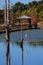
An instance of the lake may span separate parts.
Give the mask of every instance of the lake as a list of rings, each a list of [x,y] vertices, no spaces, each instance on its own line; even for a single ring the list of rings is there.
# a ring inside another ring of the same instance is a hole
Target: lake
[[[23,33],[23,40],[24,38],[23,43],[23,65],[43,65],[43,45],[41,45],[41,44],[42,42],[43,44],[43,29],[35,29],[37,30],[33,29],[35,30],[24,30]],[[21,40],[21,31],[18,31],[10,33],[10,65],[22,65],[22,49],[20,45],[20,43],[16,43]],[[0,65],[6,65],[6,46],[5,33],[1,34],[0,35]],[[33,43],[40,43],[40,44],[40,45],[32,44]],[[30,42],[31,42],[31,43],[30,44]]]

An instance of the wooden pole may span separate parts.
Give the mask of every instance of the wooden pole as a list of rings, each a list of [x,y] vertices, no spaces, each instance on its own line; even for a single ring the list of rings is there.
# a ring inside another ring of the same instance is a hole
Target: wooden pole
[[[21,25],[21,42],[22,54],[22,65],[23,65],[23,32],[22,27],[23,29],[22,24],[21,20],[20,19]]]
[[[22,55],[22,65],[23,65],[23,35],[22,24],[21,19],[19,19],[19,20],[21,27],[21,42],[19,43],[21,43]]]
[[[11,24],[10,23],[10,0],[8,0],[8,4],[7,13],[7,25]]]
[[[21,27],[21,42],[22,54],[22,65],[23,65],[23,29],[22,31],[23,28],[21,19],[19,19],[19,20]],[[20,11],[19,12],[19,18],[21,16],[20,13]],[[20,10],[20,7],[19,9]]]
[[[22,55],[22,65],[24,64],[23,61],[23,50],[24,52],[23,47],[23,40],[21,43]]]
[[[23,45],[23,29],[22,31],[23,27],[22,24],[22,20],[20,18],[21,28],[21,42]]]
[[[24,58],[23,54],[24,56],[23,51],[23,43],[22,45],[22,65],[24,64],[23,61],[23,56]]]
[[[23,65],[23,29],[22,31],[23,27],[22,24],[22,20],[20,19],[21,31],[21,42],[22,54],[22,65]],[[19,12],[19,16],[22,16],[20,14],[20,10]]]
[[[6,53],[6,65],[10,65],[10,55],[9,44],[10,39],[9,32],[9,19],[8,14],[9,16],[8,12],[9,13],[7,9],[7,0],[4,0],[4,3],[5,7],[4,5],[5,10],[4,8],[5,13],[4,11],[5,17],[5,24],[6,36],[6,48],[7,46],[6,50],[7,48]],[[9,5],[8,4],[8,6],[9,6]]]
[[[5,25],[6,27],[7,19],[7,0],[4,0],[4,15]]]
[[[9,41],[6,41],[7,50],[6,55],[6,65],[10,65],[10,54],[9,45]]]

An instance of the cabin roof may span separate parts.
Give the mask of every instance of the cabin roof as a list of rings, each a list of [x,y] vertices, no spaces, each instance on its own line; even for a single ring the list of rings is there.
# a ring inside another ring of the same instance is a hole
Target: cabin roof
[[[30,19],[32,18],[27,16],[23,15],[25,16],[21,16],[16,19]]]

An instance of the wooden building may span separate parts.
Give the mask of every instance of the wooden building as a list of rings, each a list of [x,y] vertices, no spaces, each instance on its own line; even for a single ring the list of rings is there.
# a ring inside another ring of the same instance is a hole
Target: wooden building
[[[21,16],[17,18],[18,20],[19,25],[23,24],[21,25],[27,25],[30,29],[31,27],[31,17],[25,16],[26,15],[22,16]]]

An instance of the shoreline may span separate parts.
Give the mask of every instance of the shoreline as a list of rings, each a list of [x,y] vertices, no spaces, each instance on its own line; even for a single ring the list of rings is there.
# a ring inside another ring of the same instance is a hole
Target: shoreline
[[[9,32],[13,32],[20,31],[21,29],[9,29]],[[31,29],[27,28],[23,28],[22,30],[32,30],[36,29],[35,30],[39,29],[41,30],[43,29],[37,28],[38,29],[33,28]],[[0,30],[0,33],[4,33],[7,32],[3,29],[4,30]]]
[[[12,28],[8,30],[10,31],[8,32],[12,32],[19,31],[22,29],[20,28]],[[0,30],[0,33],[5,33],[6,32],[4,28],[3,30]],[[28,30],[30,28],[24,28],[21,30]]]
[[[21,27],[11,27],[10,29],[9,27],[9,32],[11,32],[20,31],[21,29]],[[23,27],[22,26],[22,30],[34,30],[35,29],[36,30],[41,28],[35,28],[37,29],[33,28],[29,29],[29,27],[27,26]],[[0,33],[5,33],[6,32],[5,29],[4,27],[4,29],[0,29]]]

